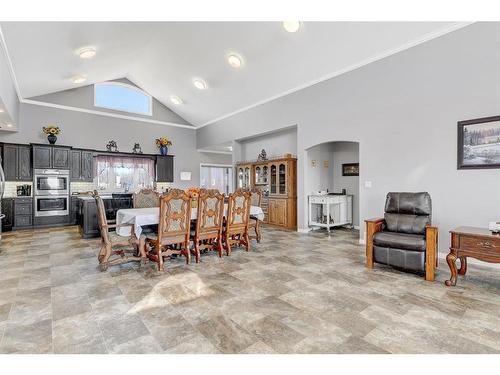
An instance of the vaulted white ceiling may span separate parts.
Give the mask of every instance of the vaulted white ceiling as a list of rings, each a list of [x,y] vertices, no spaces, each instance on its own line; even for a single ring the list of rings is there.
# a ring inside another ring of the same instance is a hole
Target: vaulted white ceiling
[[[200,126],[254,105],[341,73],[456,29],[463,25],[450,22],[304,22],[297,33],[287,33],[279,22],[16,22],[4,22],[1,26],[22,97],[27,98],[77,87],[69,78],[75,75],[86,75],[88,80],[79,86],[124,77],[128,78],[195,126]],[[97,55],[91,60],[80,59],[75,52],[81,47],[91,45],[97,49]],[[244,58],[244,65],[239,69],[230,68],[226,59],[229,52],[237,52]],[[194,77],[202,77],[208,84],[208,89],[200,91],[191,84]],[[179,96],[185,102],[177,107],[169,101],[169,95]]]

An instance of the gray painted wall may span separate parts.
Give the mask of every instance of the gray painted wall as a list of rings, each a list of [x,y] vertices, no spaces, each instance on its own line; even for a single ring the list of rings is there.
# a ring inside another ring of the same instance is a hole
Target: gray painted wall
[[[489,221],[500,219],[500,170],[457,170],[457,121],[500,114],[500,50],[497,43],[500,38],[500,23],[477,23],[350,72],[254,108],[200,129],[197,133],[198,148],[262,133],[292,125],[298,124],[298,211],[300,228],[305,228],[307,223],[305,193],[309,190],[306,166],[305,150],[315,145],[330,141],[358,141],[360,150],[360,220],[380,216],[383,212],[386,193],[390,191],[429,191],[433,200],[433,220],[440,230],[440,247],[443,252],[449,245],[448,229],[460,225],[486,226]],[[364,181],[372,181],[372,188],[364,188]],[[364,227],[359,235],[364,236]]]
[[[20,115],[21,129],[18,133],[6,134],[0,134],[0,142],[27,143],[47,143],[46,138],[40,129],[48,124],[57,124],[62,130],[57,143],[62,145],[103,150],[109,140],[114,139],[117,143],[120,151],[131,151],[134,143],[139,142],[144,153],[158,153],[154,141],[156,137],[167,136],[172,140],[173,144],[169,149],[169,153],[175,155],[175,161],[174,186],[182,188],[193,186],[199,186],[200,163],[231,164],[232,160],[231,155],[200,153],[196,151],[195,130],[130,120],[126,120],[66,110],[45,107],[23,103],[20,107]],[[180,171],[192,171],[192,181],[180,181]]]
[[[253,160],[257,158],[263,148],[265,149],[268,157],[277,157],[287,153],[297,154],[297,129],[293,127],[276,132],[240,141],[241,148],[239,154],[234,156],[235,160],[241,161],[242,160]]]
[[[7,58],[5,54],[2,43],[0,43],[0,102],[8,115],[10,122],[15,126],[19,125],[18,113],[19,115],[19,101],[11,75],[9,67]],[[4,119],[5,113],[0,118]],[[4,124],[0,124],[0,126]]]
[[[353,225],[359,226],[359,176],[342,176],[342,163],[348,163],[359,162],[359,145],[354,142],[328,142],[308,149],[305,156],[307,160],[305,168],[308,177],[306,194],[311,194],[326,190],[333,192],[340,192],[343,188],[347,189],[347,193],[353,195]],[[324,165],[326,160],[327,166]],[[315,165],[313,167],[313,160]]]
[[[333,161],[332,143],[325,143],[313,147],[307,150],[307,162],[306,164],[308,180],[308,189],[305,193],[310,194],[316,193],[319,191],[333,191]],[[325,161],[329,164],[325,167]]]
[[[88,85],[82,87],[29,98],[33,100],[86,109],[90,110],[99,111],[155,120],[180,124],[190,125],[188,122],[161,103],[157,100],[153,98],[153,116],[148,116],[120,111],[97,107],[94,106],[94,85]],[[137,87],[139,87],[127,79],[118,79],[113,81],[124,83]]]
[[[332,171],[331,170],[333,183],[332,190],[334,192],[341,192],[344,187],[347,191],[347,193],[353,195],[353,222],[355,226],[359,226],[359,191],[360,189],[358,176],[342,176],[342,164],[347,163],[354,163],[359,162],[359,145],[354,142],[336,142],[331,145],[332,154],[333,158]]]

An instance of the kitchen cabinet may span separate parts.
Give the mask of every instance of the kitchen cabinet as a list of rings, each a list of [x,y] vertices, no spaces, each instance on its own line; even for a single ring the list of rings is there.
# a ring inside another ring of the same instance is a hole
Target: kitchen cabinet
[[[78,224],[79,198],[76,196],[71,196],[70,199],[70,214],[69,223],[70,225],[74,225]]]
[[[5,179],[7,181],[32,181],[31,154],[30,146],[10,144],[3,144],[3,158],[2,156]]]
[[[33,168],[38,169],[70,169],[70,159],[71,161],[70,152],[71,148],[67,147],[57,146],[33,145]]]
[[[82,238],[88,238],[99,237],[100,233],[97,216],[97,206],[94,198],[88,197],[79,197],[77,218],[80,232]],[[119,209],[130,208],[132,207],[132,199],[131,194],[125,194],[114,197],[103,197],[103,202],[106,213],[107,220],[114,220],[116,217],[116,213]]]
[[[70,177],[71,181],[78,181],[93,182],[93,160],[94,156],[92,151],[84,150],[72,149],[70,152],[71,165],[70,172]]]
[[[174,182],[174,164],[173,162],[174,158],[171,154],[166,156],[156,156],[156,182]]]
[[[14,229],[31,227],[33,224],[33,198],[14,198],[14,226],[13,224]]]
[[[13,226],[14,220],[14,198],[3,198],[1,201],[1,213],[5,215],[5,217],[3,218],[1,223],[3,232],[10,231],[11,231]]]

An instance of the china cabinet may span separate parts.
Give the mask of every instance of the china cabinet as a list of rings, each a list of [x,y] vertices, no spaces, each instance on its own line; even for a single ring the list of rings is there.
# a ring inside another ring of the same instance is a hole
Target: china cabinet
[[[261,207],[265,214],[265,222],[269,224],[278,226],[293,230],[297,229],[297,214],[296,177],[296,159],[289,155],[283,157],[265,161],[247,162],[243,162],[236,165],[237,175],[237,184],[238,188],[251,189],[257,188],[263,192]]]

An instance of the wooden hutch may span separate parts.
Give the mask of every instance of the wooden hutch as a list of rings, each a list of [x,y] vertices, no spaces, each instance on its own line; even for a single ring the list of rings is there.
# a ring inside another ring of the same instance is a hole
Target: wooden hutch
[[[247,189],[259,188],[263,193],[262,203],[261,205],[265,215],[264,222],[269,224],[278,226],[293,230],[297,230],[297,191],[296,174],[297,160],[288,153],[282,157],[263,161],[247,162],[241,162],[236,164],[236,171],[237,187]]]

